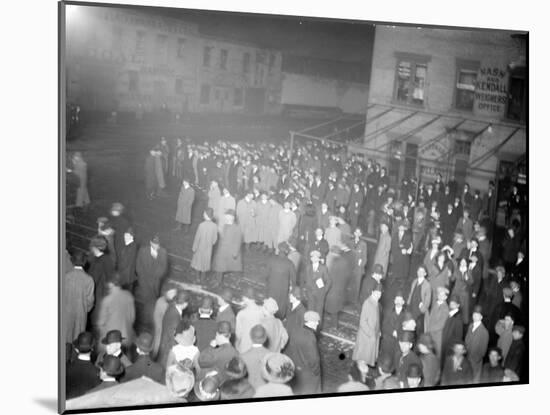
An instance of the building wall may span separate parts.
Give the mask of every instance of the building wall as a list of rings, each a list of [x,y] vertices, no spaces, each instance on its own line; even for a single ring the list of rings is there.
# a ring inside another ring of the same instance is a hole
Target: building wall
[[[341,109],[345,113],[353,113],[355,114],[364,113],[367,106],[368,98],[368,89],[367,85],[363,84],[305,75],[288,73],[283,73],[281,100],[281,104],[286,105],[298,105],[328,107]]]
[[[469,163],[465,179],[475,188],[485,188],[487,181],[494,178],[500,160],[514,160],[526,152],[526,131],[522,120],[508,118],[509,92],[511,71],[509,65],[525,60],[525,45],[513,39],[510,32],[487,32],[438,29],[421,29],[406,27],[376,26],[376,30],[369,96],[370,108],[367,112],[367,121],[363,145],[388,165],[396,165],[394,160],[401,158],[400,174],[395,178],[399,179],[404,175],[405,154],[412,147],[417,148],[417,156],[428,161],[418,161],[416,171],[424,180],[431,180],[438,171],[450,177],[461,160]],[[414,73],[414,68],[409,72],[399,64],[404,61],[415,62],[420,66],[425,65],[425,81],[413,85],[405,96],[409,102],[399,100],[396,91],[399,85],[398,74]],[[457,108],[459,72],[462,68],[470,73],[468,94],[471,98],[471,109]],[[457,141],[469,142],[469,154],[460,155],[456,153]],[[457,132],[447,132],[463,120]],[[498,146],[496,155],[485,157]],[[419,127],[436,119],[424,128]],[[423,92],[417,94],[418,85]],[[415,101],[415,96],[423,99]],[[417,111],[415,115],[403,120]],[[507,140],[513,132],[513,137]]]

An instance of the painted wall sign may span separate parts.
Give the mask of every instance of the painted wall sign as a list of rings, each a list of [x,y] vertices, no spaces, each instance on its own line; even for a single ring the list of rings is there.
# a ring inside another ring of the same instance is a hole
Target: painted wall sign
[[[508,75],[506,70],[496,67],[483,67],[479,70],[477,79],[475,83],[474,105],[474,109],[476,113],[484,115],[498,116],[504,114],[505,109],[508,97]]]
[[[185,34],[189,33],[189,29],[190,28],[174,24],[170,24],[159,18],[154,18],[147,16],[134,15],[123,13],[116,11],[107,10],[102,13],[102,18],[107,21],[122,24],[134,26],[141,26],[156,30],[162,31],[174,34]]]

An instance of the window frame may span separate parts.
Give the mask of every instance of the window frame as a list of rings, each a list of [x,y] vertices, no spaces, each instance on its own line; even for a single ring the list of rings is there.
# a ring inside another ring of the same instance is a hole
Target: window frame
[[[452,106],[451,106],[454,110],[465,113],[473,113],[475,108],[475,83],[474,86],[474,97],[471,109],[460,108],[457,106],[458,90],[458,83],[460,76],[461,71],[468,71],[477,72],[476,81],[479,74],[479,69],[481,66],[481,62],[479,61],[464,59],[460,58],[456,58],[455,69],[454,87],[453,89]]]
[[[394,83],[392,101],[394,104],[418,108],[427,108],[429,83],[428,78],[429,63],[431,62],[431,56],[404,52],[395,52],[394,56],[396,60],[394,72]],[[426,75],[424,81],[423,96],[423,100],[422,104],[413,102],[412,97],[413,90],[412,83],[409,87],[409,94],[406,102],[397,98],[398,91],[399,75],[399,66],[401,62],[409,62],[411,65],[411,77],[413,77],[416,72],[417,65],[426,65]]]

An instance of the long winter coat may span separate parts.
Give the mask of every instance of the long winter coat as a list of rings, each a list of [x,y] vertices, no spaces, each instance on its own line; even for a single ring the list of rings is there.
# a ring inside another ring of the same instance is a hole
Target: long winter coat
[[[242,272],[243,267],[241,247],[242,241],[242,234],[238,225],[234,223],[235,224],[226,224],[219,240],[216,252],[215,251],[212,267],[215,272]]]
[[[273,249],[277,248],[278,243],[279,227],[279,214],[283,209],[281,205],[276,202],[271,204],[269,213],[268,222],[268,226],[267,230],[269,243],[267,244],[269,248]]]
[[[97,314],[99,311],[99,305],[106,294],[107,288],[107,282],[113,275],[115,271],[113,261],[109,255],[104,254],[96,258],[95,256],[90,259],[90,265],[87,273],[93,278],[95,285],[95,305],[91,318],[93,324],[97,318]]]
[[[228,210],[235,210],[236,205],[234,197],[230,195],[231,196],[221,196],[218,207],[218,229],[221,234],[225,225],[226,224],[225,213]]]
[[[166,367],[167,358],[173,346],[176,344],[174,338],[178,324],[180,323],[182,316],[174,304],[170,304],[163,316],[157,361],[160,364],[164,367]]]
[[[112,330],[119,330],[123,338],[123,344],[131,345],[134,339],[134,332],[133,327],[135,319],[135,308],[133,296],[129,292],[118,287],[114,287],[110,293],[105,297],[100,305],[100,309],[97,323],[100,339],[104,338],[107,333]]]
[[[62,317],[62,337],[66,343],[71,343],[77,338],[80,333],[86,330],[87,316],[94,304],[94,280],[79,267],[71,270],[64,275],[62,281],[62,302],[61,304],[63,312]]]
[[[465,338],[465,344],[467,352],[467,357],[471,365],[473,370],[474,382],[479,382],[481,377],[481,373],[483,365],[483,360],[487,351],[489,340],[489,334],[482,322],[474,331],[473,328],[473,324],[469,325]]]
[[[271,205],[270,205],[269,201],[264,202],[260,201],[256,203],[256,221],[257,237],[257,241],[270,246],[271,241],[270,232],[270,226],[269,222]]]
[[[445,323],[442,334],[442,356],[448,355],[452,353],[452,349],[455,343],[463,340],[463,333],[464,327],[462,317],[459,309],[459,312],[448,318]]]
[[[311,263],[306,267],[305,279],[303,288],[305,289],[305,297],[307,301],[307,309],[309,310],[316,311],[322,318],[326,300],[327,293],[331,289],[332,281],[325,265],[319,264],[317,270],[315,271]]]
[[[117,270],[120,276],[122,286],[131,287],[136,279],[136,269],[137,249],[137,245],[134,241],[127,245],[124,245],[118,254]]]
[[[278,223],[277,244],[289,240],[297,223],[297,218],[295,213],[291,211],[285,211],[284,209],[279,212],[278,219]]]
[[[255,325],[260,324],[265,314],[264,308],[255,303],[251,303],[237,313],[236,319],[235,336],[236,338],[235,347],[240,354],[247,352],[252,346],[252,341],[250,335],[250,331]]]
[[[182,186],[178,197],[176,217],[176,221],[183,224],[187,225],[191,223],[191,216],[192,208],[195,197],[195,192],[193,188],[189,187],[187,189],[183,186]]]
[[[312,394],[321,393],[322,389],[321,384],[321,362],[317,339],[314,331],[307,327],[303,327],[298,330],[294,331],[284,352],[295,363],[295,373],[294,377],[289,384],[296,395],[303,394]]]
[[[161,296],[156,301],[153,313],[154,333],[153,349],[150,355],[154,358],[156,358],[160,346],[160,342],[162,333],[162,325],[164,316],[169,306],[170,305],[165,297]]]
[[[380,328],[380,315],[378,302],[371,295],[363,304],[360,316],[356,342],[353,352],[352,359],[356,361],[361,360],[365,361],[368,365],[373,366],[375,365],[378,355],[379,342],[381,333]]]
[[[399,234],[397,231],[391,241],[392,274],[392,278],[407,279],[408,280],[412,249],[412,237],[410,232],[405,231],[400,239]],[[406,253],[402,253],[404,249]]]
[[[330,314],[335,314],[344,308],[346,297],[346,290],[349,282],[352,276],[353,268],[353,254],[350,250],[349,252],[336,256],[328,268],[329,275],[332,285],[327,294],[325,306],[325,310]]]
[[[267,267],[266,290],[266,296],[272,298],[277,302],[279,309],[276,316],[282,319],[285,317],[288,306],[289,287],[296,285],[296,270],[294,264],[286,257],[282,253],[271,257],[268,262]]]
[[[207,205],[208,207],[212,208],[214,217],[217,221],[219,219],[220,205],[221,194],[218,186],[214,186],[216,187],[210,187],[209,191],[208,192],[208,201]]]
[[[374,258],[373,265],[378,264],[383,267],[384,276],[387,275],[390,254],[391,248],[391,235],[388,233],[385,234],[381,233],[379,239]]]
[[[440,305],[435,300],[425,321],[425,332],[430,334],[434,342],[435,353],[439,358],[441,355],[442,345],[442,341],[443,329],[447,320],[449,316],[449,309],[447,304],[444,300]]]
[[[463,319],[464,324],[467,325],[469,323],[472,310],[471,298],[472,296],[472,286],[474,283],[473,277],[468,269],[465,273],[460,272],[460,270],[456,269],[453,275],[454,285],[450,296],[456,295],[459,297],[462,311]]]
[[[246,199],[241,199],[237,204],[236,208],[236,212],[238,223],[242,233],[243,237],[245,243],[252,243],[258,241],[258,231],[256,223],[256,202],[253,200],[247,203]]]
[[[167,252],[164,248],[160,247],[156,258],[152,257],[150,245],[147,245],[139,249],[137,257],[136,268],[138,283],[135,292],[135,298],[136,302],[146,303],[149,302],[154,303],[160,295],[160,287],[168,267],[168,259]]]
[[[205,272],[210,271],[211,267],[212,255],[213,248],[218,239],[218,232],[216,224],[209,220],[204,220],[198,227],[194,239],[192,248],[193,254],[191,262],[191,267],[200,272]]]

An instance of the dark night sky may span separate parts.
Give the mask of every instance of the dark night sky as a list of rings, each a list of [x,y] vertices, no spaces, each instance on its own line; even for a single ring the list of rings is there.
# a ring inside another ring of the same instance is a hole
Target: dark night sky
[[[280,49],[284,53],[288,53],[351,62],[360,62],[370,66],[370,59],[374,37],[374,26],[368,23],[352,23],[344,21],[293,17],[295,16],[275,16],[220,12],[174,9],[158,10],[154,12],[176,18],[181,18],[199,23],[201,32],[205,34],[231,39],[252,42],[262,46]]]

